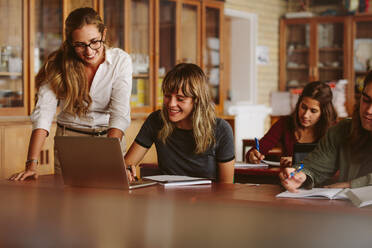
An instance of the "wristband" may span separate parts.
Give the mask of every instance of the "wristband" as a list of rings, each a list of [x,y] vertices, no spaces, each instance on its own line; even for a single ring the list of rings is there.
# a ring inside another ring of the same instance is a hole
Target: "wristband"
[[[27,159],[25,163],[26,167],[27,168],[28,168],[31,162],[32,163],[36,163],[37,166],[38,164],[38,160],[36,159],[28,159],[28,161]]]

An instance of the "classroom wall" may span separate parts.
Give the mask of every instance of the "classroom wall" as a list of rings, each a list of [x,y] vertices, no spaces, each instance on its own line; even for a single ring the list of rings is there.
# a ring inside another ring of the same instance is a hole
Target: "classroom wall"
[[[270,92],[273,91],[278,90],[279,74],[279,18],[287,11],[287,2],[284,0],[262,0],[258,1],[244,0],[226,0],[225,4],[225,8],[253,13],[257,14],[258,20],[258,28],[257,46],[267,46],[269,50],[269,65],[257,65],[257,83],[258,87],[257,94],[257,103],[270,106]]]

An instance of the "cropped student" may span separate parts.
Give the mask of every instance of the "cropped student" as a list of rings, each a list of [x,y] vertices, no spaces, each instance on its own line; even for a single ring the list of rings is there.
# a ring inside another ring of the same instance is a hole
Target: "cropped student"
[[[304,169],[290,178],[288,177],[295,168],[286,168],[281,171],[279,175],[283,186],[288,190],[295,193],[300,186],[308,187],[321,186],[338,170],[340,171],[338,182],[327,187],[350,188],[372,185],[372,71],[370,71],[366,77],[364,83],[364,88],[359,102],[354,110],[352,119],[346,119],[329,129],[325,136],[320,140],[318,145],[312,153],[310,153],[304,161]]]
[[[59,101],[61,111],[57,117],[57,128],[56,135],[85,136],[102,136],[115,137],[122,140],[123,151],[125,147],[123,136],[124,132],[130,123],[130,98],[132,82],[132,63],[129,55],[119,48],[110,48],[104,45],[106,38],[106,28],[97,12],[91,8],[80,8],[71,12],[65,22],[65,29],[66,39],[60,48],[51,54],[36,76],[36,83],[38,90],[38,100],[31,117],[33,122],[33,131],[31,136],[25,170],[12,176],[10,180],[23,180],[28,177],[37,177],[37,168],[39,154],[46,138],[49,134],[50,129]],[[60,173],[58,156],[55,150],[55,172]]]
[[[246,155],[246,160],[251,163],[259,163],[272,148],[279,145],[282,147],[282,152],[281,165],[286,166],[290,166],[292,162],[293,150],[294,143],[313,143],[318,141],[326,132],[329,127],[335,124],[337,117],[336,112],[332,103],[332,92],[329,86],[325,83],[317,81],[308,83],[304,88],[297,102],[294,112],[289,116],[283,117],[276,122],[259,142],[259,152],[254,148],[250,149]]]
[[[222,119],[216,117],[214,105],[210,95],[206,77],[202,70],[197,65],[182,63],[174,67],[165,77],[162,86],[162,91],[164,96],[162,109],[154,112],[147,118],[136,138],[125,156],[125,161],[128,167],[131,167],[132,174],[128,172],[131,181],[135,175],[135,167],[142,159],[150,147],[155,143],[158,159],[158,165],[163,174],[182,175],[216,179],[221,182],[233,183],[235,155],[232,129],[228,123]]]

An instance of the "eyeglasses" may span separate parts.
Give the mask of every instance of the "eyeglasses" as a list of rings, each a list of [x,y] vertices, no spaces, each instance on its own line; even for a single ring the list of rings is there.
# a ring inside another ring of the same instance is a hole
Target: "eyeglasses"
[[[93,50],[97,50],[102,47],[101,46],[104,41],[102,39],[100,40],[94,40],[87,44],[80,42],[71,45],[75,48],[76,51],[83,51],[88,47],[89,47]]]

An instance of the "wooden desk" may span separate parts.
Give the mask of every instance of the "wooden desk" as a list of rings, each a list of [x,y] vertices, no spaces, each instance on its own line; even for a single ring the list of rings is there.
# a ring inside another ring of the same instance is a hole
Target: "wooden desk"
[[[372,240],[372,208],[357,209],[350,202],[337,200],[278,199],[274,196],[282,190],[276,185],[253,186],[241,184],[215,184],[208,186],[165,189],[161,186],[156,186],[128,191],[65,187],[57,176],[41,176],[38,181],[16,182],[0,181],[0,198],[2,203],[0,207],[0,247],[235,247],[359,247],[370,247]]]

